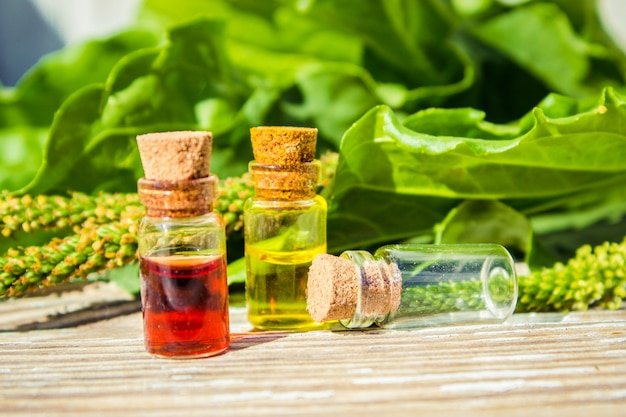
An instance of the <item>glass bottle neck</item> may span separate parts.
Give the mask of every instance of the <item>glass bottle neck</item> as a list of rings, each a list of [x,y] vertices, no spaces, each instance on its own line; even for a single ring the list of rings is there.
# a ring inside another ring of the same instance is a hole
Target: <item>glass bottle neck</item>
[[[142,177],[138,182],[138,192],[142,203],[146,208],[146,216],[151,217],[157,217],[161,218],[168,217],[177,218],[201,216],[213,211],[213,203],[217,192],[218,180],[214,174],[208,177],[174,182],[149,180]]]
[[[346,251],[340,256],[351,261],[357,271],[358,294],[356,309],[352,318],[340,321],[346,328],[366,328],[374,324],[382,323],[392,313],[396,311],[400,303],[402,287],[402,279],[400,271],[394,263],[388,263],[383,259],[375,257],[366,251]]]
[[[255,198],[262,200],[280,200],[289,201],[308,200],[314,198],[316,194],[316,189],[320,172],[320,162],[316,160],[315,161],[290,165],[266,165],[258,163],[255,161],[250,162],[249,167],[255,189]]]

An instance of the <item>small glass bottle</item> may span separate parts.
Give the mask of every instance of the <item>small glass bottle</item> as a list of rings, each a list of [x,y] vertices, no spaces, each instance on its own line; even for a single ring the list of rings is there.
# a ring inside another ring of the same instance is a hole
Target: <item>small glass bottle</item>
[[[315,258],[309,273],[308,288],[308,309],[314,319],[320,322],[338,319],[342,325],[351,329],[360,329],[376,325],[387,328],[402,328],[479,323],[502,323],[513,313],[517,300],[517,282],[513,258],[505,248],[496,244],[466,244],[426,245],[400,244],[383,246],[372,255],[365,251],[345,251],[339,257],[325,254]]]
[[[300,330],[318,327],[306,310],[306,291],[308,271],[314,256],[326,252],[326,216],[327,206],[325,200],[316,194],[320,165],[314,158],[317,129],[285,127],[258,127],[250,130],[255,160],[250,163],[250,170],[255,187],[255,196],[247,200],[244,206],[244,230],[246,269],[246,297],[249,322],[257,329],[270,330]]]
[[[174,358],[194,358],[215,355],[225,350],[229,345],[228,289],[226,271],[226,247],[224,222],[218,214],[212,211],[214,198],[217,194],[217,178],[208,172],[208,159],[210,155],[211,135],[207,132],[169,132],[142,135],[137,138],[146,176],[138,181],[139,195],[147,213],[140,221],[138,233],[138,250],[140,262],[141,293],[145,346],[147,351],[155,356]],[[196,158],[198,168],[188,161]]]

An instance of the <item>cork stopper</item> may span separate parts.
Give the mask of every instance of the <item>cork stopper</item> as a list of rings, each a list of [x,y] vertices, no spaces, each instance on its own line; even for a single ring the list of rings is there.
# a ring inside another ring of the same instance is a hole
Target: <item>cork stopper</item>
[[[319,161],[315,160],[317,129],[313,128],[287,127],[269,127],[265,126],[251,128],[251,140],[255,159],[250,165],[250,170],[255,187],[255,197],[264,200],[279,200],[294,201],[315,198],[320,169]]]
[[[318,130],[314,128],[262,126],[260,127],[254,127],[250,129],[252,146],[254,157],[256,162],[263,165],[294,165],[313,161],[315,157],[317,134]]]
[[[307,308],[312,318],[317,322],[348,319],[354,315],[357,305],[359,288],[357,271],[351,261],[347,259],[327,254],[320,254],[314,258],[309,271],[307,287]]]
[[[146,214],[151,217],[190,217],[204,214],[213,210],[213,201],[217,192],[217,178],[210,174],[210,164],[212,137],[210,132],[179,131],[151,133],[137,136],[137,142],[145,176],[138,181],[138,189],[141,202],[146,206]]]
[[[318,322],[355,319],[356,327],[363,323],[371,324],[371,320],[379,319],[397,311],[400,305],[402,289],[402,280],[400,271],[395,263],[388,264],[384,262],[375,260],[370,254],[364,251],[346,251],[339,257],[327,254],[322,254],[315,257],[309,271],[307,291],[307,308],[312,318]]]
[[[160,181],[180,181],[208,177],[210,173],[210,163],[212,140],[211,132],[177,131],[178,132],[163,132],[151,133],[137,136],[137,142],[146,179]]]

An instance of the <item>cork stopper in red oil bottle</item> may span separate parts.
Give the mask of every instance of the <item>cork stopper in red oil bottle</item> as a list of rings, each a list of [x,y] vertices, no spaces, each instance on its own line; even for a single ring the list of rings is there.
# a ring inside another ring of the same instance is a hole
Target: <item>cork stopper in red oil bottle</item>
[[[145,176],[138,181],[139,196],[142,202],[146,207],[146,214],[151,217],[189,217],[201,215],[212,211],[213,203],[217,190],[217,178],[210,174],[210,163],[212,140],[211,132],[191,131],[151,133],[137,136],[137,142]]]
[[[316,193],[316,188],[319,177],[320,167],[319,163],[315,158],[317,135],[317,128],[266,126],[251,128],[251,140],[255,160],[250,165],[250,169],[255,186],[255,192],[256,198],[266,200],[301,200],[313,198]]]

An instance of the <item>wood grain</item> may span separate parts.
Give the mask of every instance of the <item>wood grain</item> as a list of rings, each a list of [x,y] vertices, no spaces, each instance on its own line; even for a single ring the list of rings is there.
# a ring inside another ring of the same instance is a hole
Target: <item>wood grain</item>
[[[626,415],[626,311],[596,311],[566,314],[517,315],[504,325],[427,328],[404,331],[320,331],[300,333],[251,332],[242,307],[231,308],[233,340],[231,348],[219,357],[191,360],[170,360],[153,358],[144,352],[140,313],[133,313],[76,327],[22,332],[8,329],[10,318],[20,303],[28,310],[34,301],[20,300],[10,303],[0,303],[0,322],[5,328],[0,337],[0,416],[228,416],[237,415],[374,416],[424,415],[455,416],[527,415],[610,416]]]

